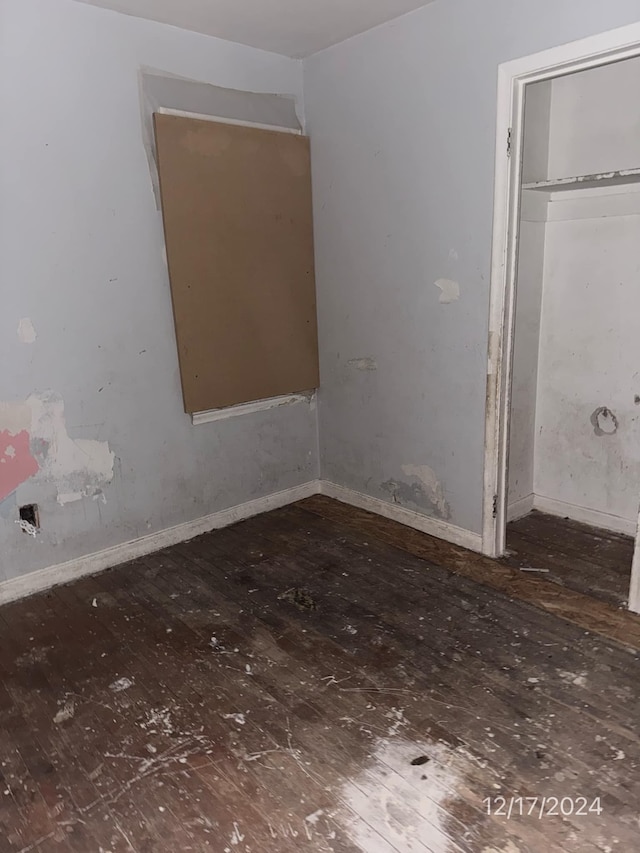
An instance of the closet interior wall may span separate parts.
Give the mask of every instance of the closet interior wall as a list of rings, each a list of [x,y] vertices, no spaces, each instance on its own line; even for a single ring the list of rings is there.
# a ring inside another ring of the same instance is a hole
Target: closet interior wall
[[[524,515],[534,508],[626,533],[635,533],[640,495],[640,370],[637,358],[637,318],[640,307],[640,289],[637,285],[640,268],[640,176],[632,172],[640,168],[640,113],[630,107],[640,86],[640,59],[631,59],[527,86],[523,164],[509,449],[508,520]],[[599,176],[587,183],[559,190],[552,181],[587,175]],[[527,184],[547,181],[552,184],[527,190]]]

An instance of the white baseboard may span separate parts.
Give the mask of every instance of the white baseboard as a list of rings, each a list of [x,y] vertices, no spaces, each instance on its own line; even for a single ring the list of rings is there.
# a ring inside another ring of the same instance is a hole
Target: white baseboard
[[[636,536],[637,519],[630,520],[603,512],[534,494],[533,503],[533,508],[542,512],[557,516],[566,517],[579,522],[632,536]]]
[[[530,494],[508,505],[507,510],[507,523],[523,517],[530,513],[534,507],[534,495]]]
[[[320,490],[322,494],[359,508],[372,512],[433,536],[474,551],[481,552],[482,540],[481,535],[456,526],[446,521],[410,510],[399,505],[388,502],[327,481],[323,480],[320,483]]]
[[[319,493],[393,520],[420,531],[477,552],[481,552],[481,536],[436,518],[430,517],[327,481],[315,480],[187,522],[78,558],[0,582],[0,605],[28,596],[146,555],[210,531],[228,526],[261,513],[276,509]]]
[[[318,479],[287,489],[187,522],[72,560],[35,571],[0,583],[0,605],[103,570],[154,552],[202,534],[286,505],[318,493],[320,488]]]

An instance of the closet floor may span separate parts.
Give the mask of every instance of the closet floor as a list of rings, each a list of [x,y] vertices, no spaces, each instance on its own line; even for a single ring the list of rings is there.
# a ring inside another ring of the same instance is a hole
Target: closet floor
[[[515,570],[319,496],[200,537],[108,571],[0,608],[0,853],[176,853],[184,851],[239,853],[588,853],[638,849],[640,660],[637,652],[463,575],[462,569],[489,578],[494,566],[510,590],[526,589]]]
[[[625,606],[628,597],[634,542],[632,537],[593,527],[568,519],[534,511],[526,516],[508,524],[506,541],[509,553],[505,559],[506,563],[515,568],[546,569],[546,572],[532,572],[540,577],[618,606]]]

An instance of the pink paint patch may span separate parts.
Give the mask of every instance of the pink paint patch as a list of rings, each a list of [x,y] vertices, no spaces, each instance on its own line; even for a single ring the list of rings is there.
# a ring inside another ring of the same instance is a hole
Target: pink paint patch
[[[30,453],[30,437],[27,430],[23,430],[15,435],[4,429],[0,434],[0,501],[12,493],[19,485],[35,474],[38,470],[38,464],[35,458]]]

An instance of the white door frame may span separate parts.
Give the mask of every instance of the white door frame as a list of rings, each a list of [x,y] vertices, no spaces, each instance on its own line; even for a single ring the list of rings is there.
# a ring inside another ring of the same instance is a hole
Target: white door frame
[[[618,60],[640,56],[640,22],[502,64],[498,68],[498,81],[495,178],[486,402],[482,553],[496,558],[503,554],[505,547],[508,445],[514,324],[515,287],[520,207],[525,85],[598,66]],[[629,604],[630,609],[640,613],[640,533],[636,539]]]

